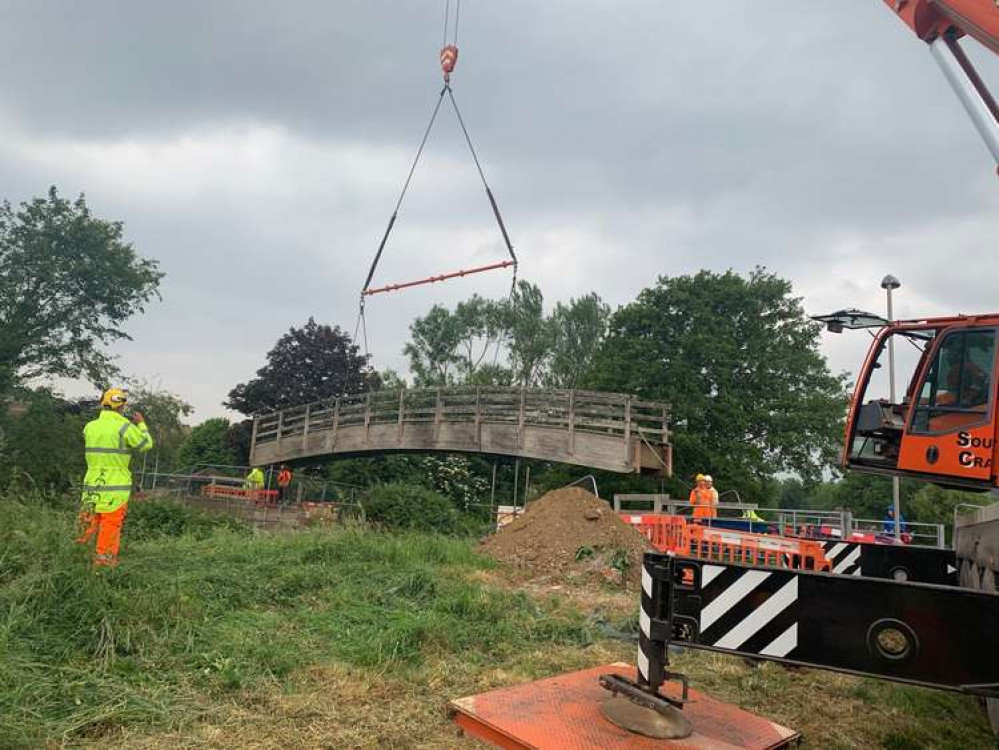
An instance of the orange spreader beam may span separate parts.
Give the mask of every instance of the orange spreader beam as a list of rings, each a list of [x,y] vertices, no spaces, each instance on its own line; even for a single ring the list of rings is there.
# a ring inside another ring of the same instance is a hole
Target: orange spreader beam
[[[488,271],[507,268],[516,265],[512,259],[502,261],[469,269],[455,271],[408,282],[403,282],[364,290],[362,295],[367,296],[379,293],[390,292],[421,285],[429,284]]]

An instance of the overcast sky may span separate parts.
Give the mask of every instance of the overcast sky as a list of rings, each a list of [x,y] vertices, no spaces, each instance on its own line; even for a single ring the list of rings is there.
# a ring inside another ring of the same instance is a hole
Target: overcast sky
[[[627,302],[659,275],[766,266],[792,281],[810,313],[850,306],[883,310],[882,276],[890,271],[903,281],[896,306],[900,317],[995,310],[999,186],[993,162],[923,44],[878,0],[740,2],[551,0],[464,0],[454,90],[521,260],[521,275],[541,285],[548,303],[596,291],[614,306]],[[98,216],[125,221],[127,238],[166,272],[161,301],[127,326],[135,340],[116,349],[127,372],[180,394],[196,406],[195,420],[224,413],[220,403],[234,384],[251,377],[278,336],[311,316],[353,330],[360,287],[441,84],[437,63],[443,8],[441,0],[288,1],[280,3],[190,0],[148,3],[1,0],[0,13],[0,196],[17,203],[56,185],[67,197],[84,191]],[[502,243],[452,114],[443,112],[375,278],[377,282],[399,281],[504,258]],[[406,368],[401,352],[409,321],[435,303],[506,294],[510,275],[495,273],[370,300],[369,343],[376,367]],[[856,371],[867,339],[856,334],[825,338],[823,347],[834,369]],[[968,43],[986,79],[999,88],[999,63]]]

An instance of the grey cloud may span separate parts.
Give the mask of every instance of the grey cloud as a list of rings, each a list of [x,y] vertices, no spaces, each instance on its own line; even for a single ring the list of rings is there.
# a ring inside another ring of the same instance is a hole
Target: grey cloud
[[[889,269],[904,278],[901,302],[942,311],[991,306],[997,187],[990,159],[924,47],[881,3],[728,3],[572,0],[490,3],[465,0],[455,90],[529,278],[539,282],[552,300],[596,290],[613,303],[624,303],[659,274],[765,265],[796,282],[808,305],[880,303],[876,280]],[[162,302],[130,326],[137,340],[121,350],[126,367],[192,396],[201,417],[218,412],[227,387],[251,375],[278,334],[312,314],[353,330],[358,291],[440,84],[436,63],[442,3],[377,0],[270,3],[184,1],[165,4],[39,0],[8,5],[0,32],[0,163],[3,197],[19,201],[56,182],[67,194],[85,190],[98,213],[125,221],[130,239],[169,271]],[[445,111],[378,273],[385,282],[457,268],[504,252],[453,117]],[[369,305],[372,350],[379,365],[401,367],[407,322],[435,302],[452,303],[473,291],[504,295],[510,277],[496,275],[379,299]],[[974,260],[978,272],[969,280],[954,262],[941,269],[941,256]],[[987,79],[999,84],[998,61],[973,51]],[[837,369],[854,367],[843,344],[828,350]]]

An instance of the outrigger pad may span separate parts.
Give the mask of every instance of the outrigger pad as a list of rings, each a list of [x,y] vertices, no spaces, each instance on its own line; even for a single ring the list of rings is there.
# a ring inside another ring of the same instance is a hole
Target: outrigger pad
[[[461,730],[496,747],[517,750],[703,750],[711,748],[767,750],[786,746],[801,737],[797,732],[691,689],[682,714],[692,727],[693,733],[685,739],[656,739],[628,731],[605,717],[601,707],[607,700],[607,691],[598,683],[601,675],[614,672],[635,679],[634,667],[616,663],[455,700],[448,705],[449,713]],[[672,682],[664,688],[670,698],[680,699],[679,686]]]
[[[636,704],[626,697],[618,695],[601,703],[601,711],[605,717],[618,726],[628,731],[654,738],[665,739],[681,739],[689,737],[693,732],[693,727],[681,710],[670,706],[665,709],[657,710]]]

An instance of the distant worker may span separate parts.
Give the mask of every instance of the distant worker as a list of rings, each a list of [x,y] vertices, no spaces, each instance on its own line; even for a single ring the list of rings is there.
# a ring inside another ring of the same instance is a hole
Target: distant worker
[[[264,489],[265,479],[262,469],[259,467],[252,467],[251,471],[249,472],[244,481],[244,485],[248,490],[257,491]]]
[[[153,440],[142,414],[136,410],[130,421],[122,413],[128,399],[125,390],[111,387],[102,395],[99,416],[84,427],[85,457],[87,468],[84,480],[80,517],[81,534],[76,541],[85,545],[96,533],[95,566],[113,566],[117,564],[122,527],[132,490],[131,455],[133,451],[144,453],[153,448]]]
[[[895,532],[895,526],[894,509],[893,505],[889,505],[886,509],[885,517],[883,520],[883,533],[886,535],[894,536]],[[900,511],[900,535],[908,535],[908,525],[903,515]]]
[[[742,511],[742,519],[757,522],[765,522],[765,519],[758,515],[755,509],[751,508],[747,508]]]
[[[698,474],[695,479],[696,485],[690,493],[689,500],[693,508],[693,518],[707,519],[716,517],[717,493],[707,483],[708,477],[702,474]]]
[[[711,492],[713,503],[712,501],[713,506],[717,506],[719,501],[719,494],[713,483],[713,478],[709,475],[704,475],[704,479],[705,487]]]
[[[290,468],[286,465],[282,465],[277,477],[278,491],[278,500],[279,504],[284,505],[288,502],[288,492],[293,476]]]

